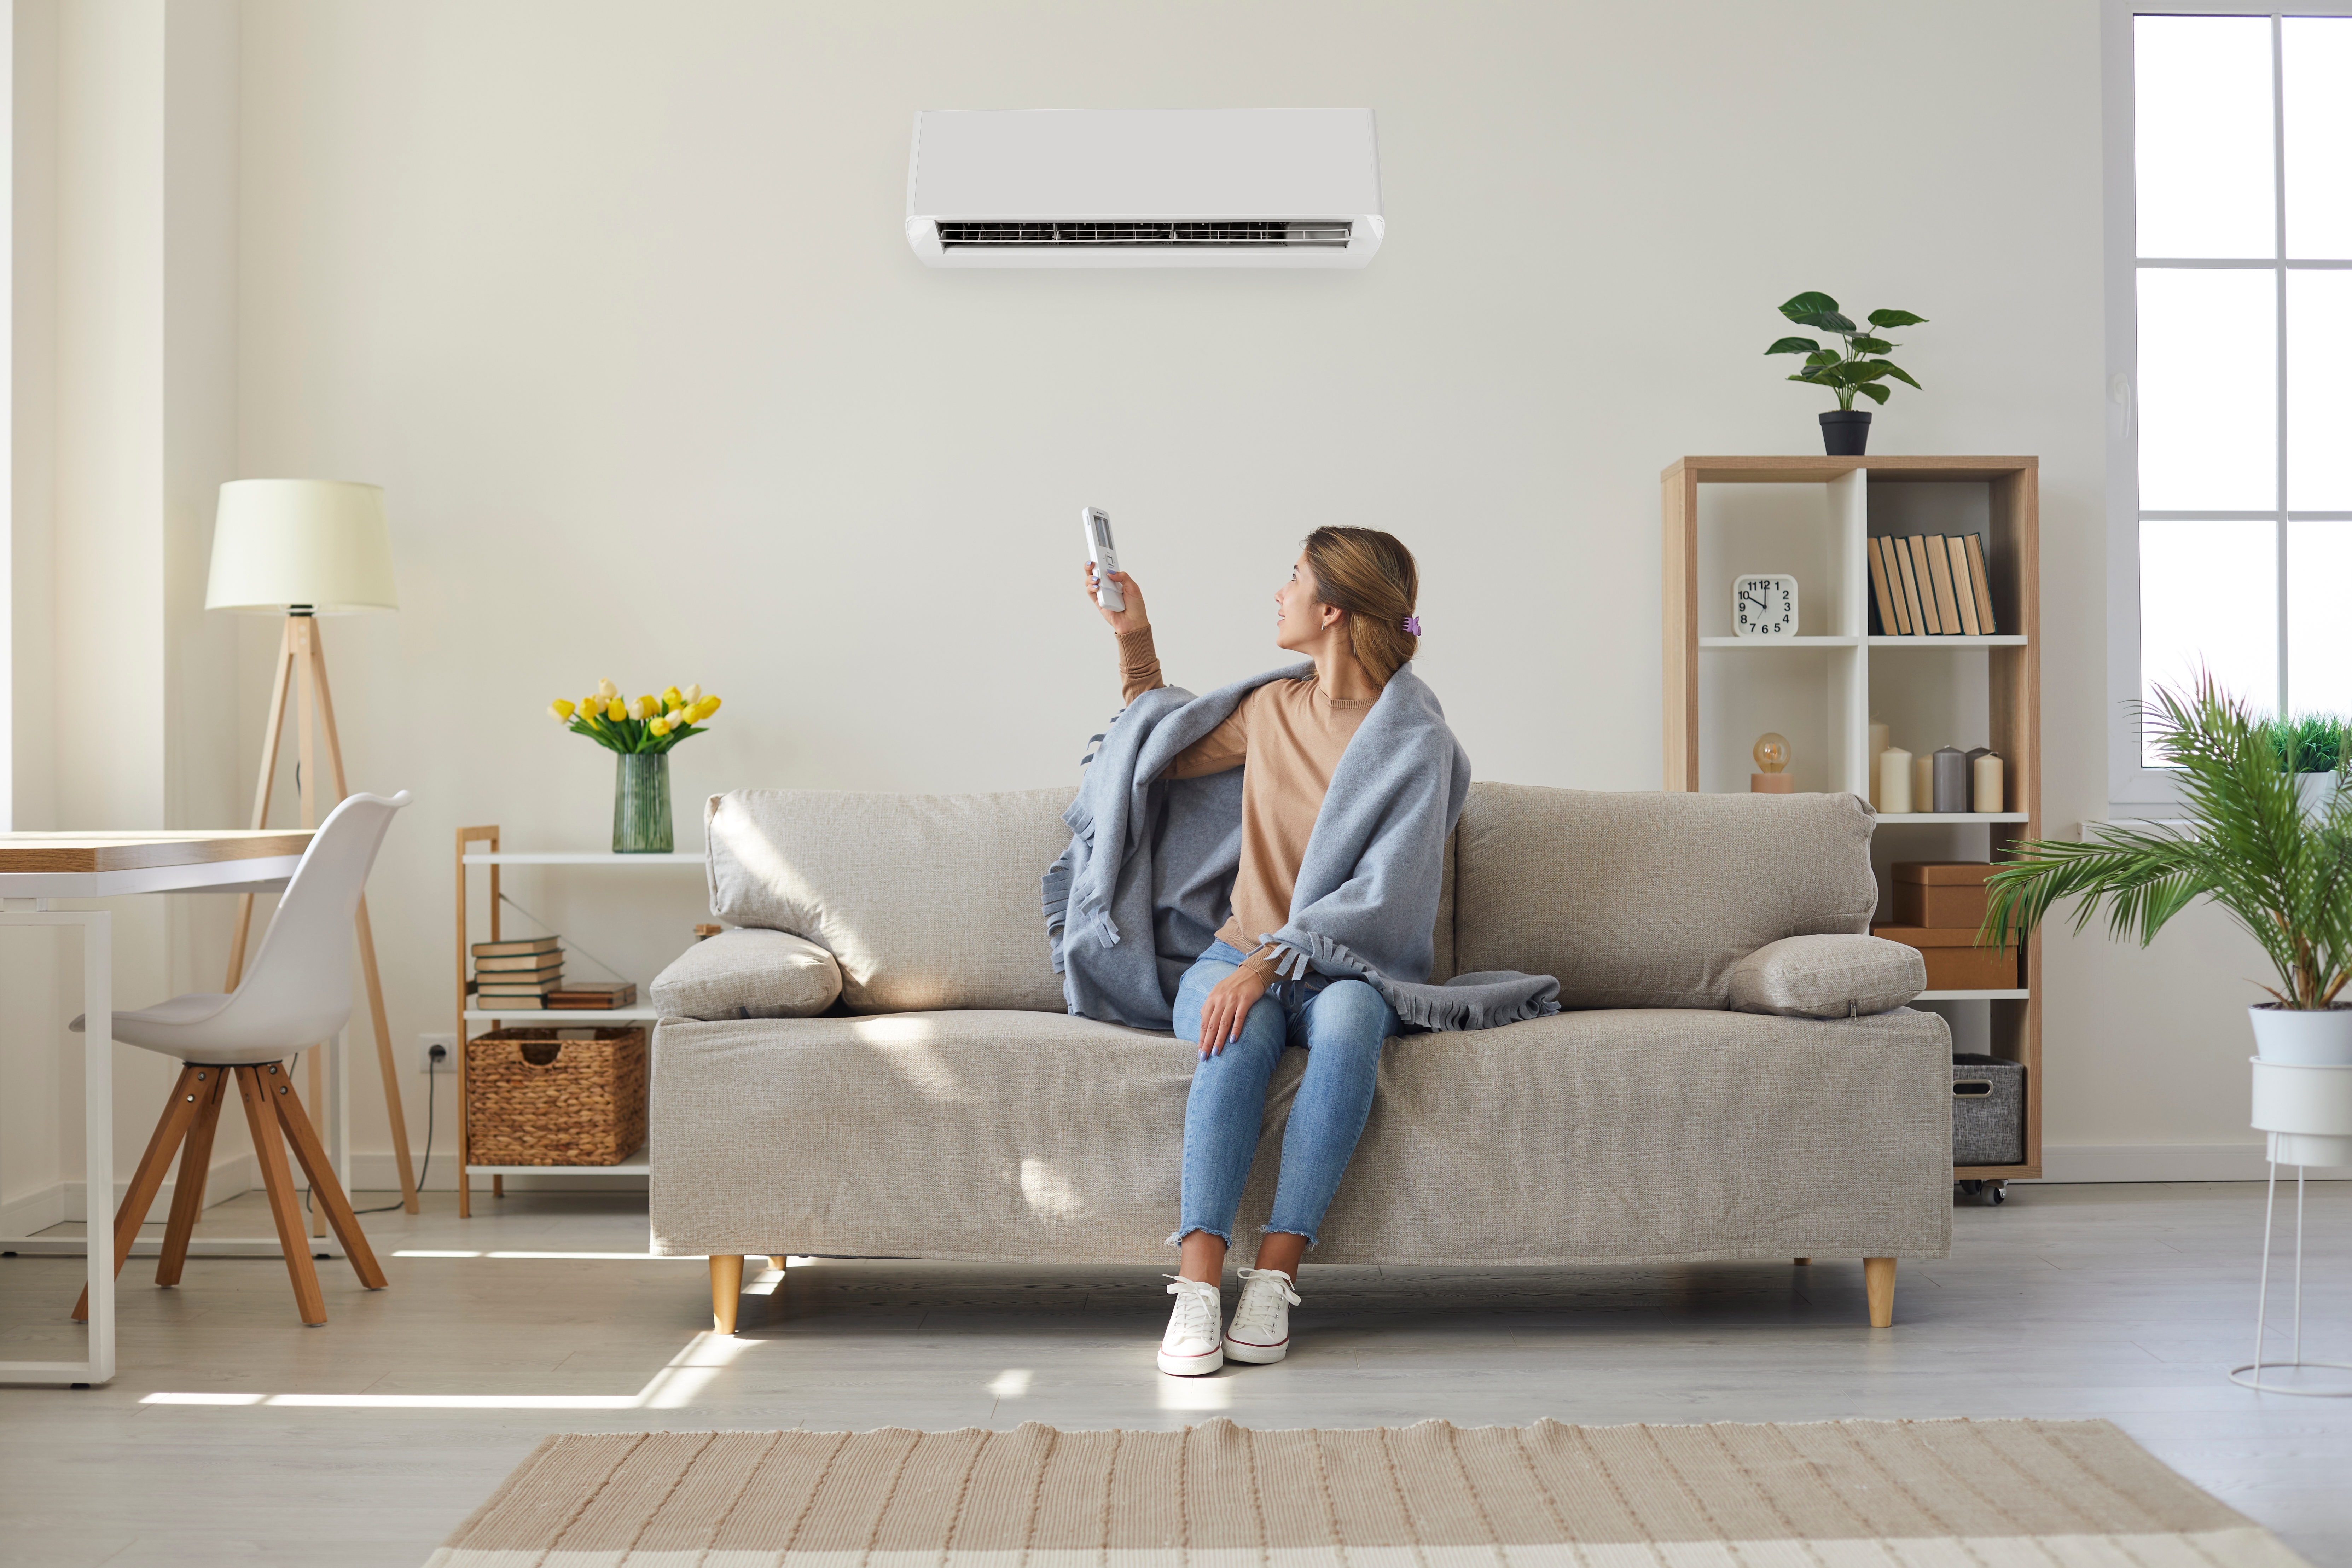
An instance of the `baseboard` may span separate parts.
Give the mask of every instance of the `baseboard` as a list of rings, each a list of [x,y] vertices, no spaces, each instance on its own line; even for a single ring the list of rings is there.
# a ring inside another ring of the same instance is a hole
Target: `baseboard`
[[[55,1184],[0,1207],[0,1221],[8,1236],[28,1236],[51,1224],[87,1220],[86,1183],[76,1180]],[[258,1173],[250,1152],[222,1157],[211,1165],[205,1186],[205,1205],[208,1208],[259,1186]],[[167,1215],[176,1185],[176,1180],[165,1180],[150,1212],[151,1218]],[[105,1215],[110,1219],[128,1192],[128,1180],[117,1181]],[[25,1216],[21,1226],[16,1217],[21,1207]]]
[[[509,1191],[646,1191],[649,1178],[642,1175],[512,1175],[505,1178]],[[350,1186],[354,1192],[395,1193],[399,1190],[399,1175],[395,1157],[389,1152],[356,1153],[352,1157],[349,1169]],[[425,1172],[421,1190],[439,1192],[456,1191],[456,1161],[446,1147],[436,1150],[429,1171]],[[478,1175],[473,1183],[477,1195],[488,1193],[491,1178]],[[415,1167],[422,1171],[422,1156],[414,1161]]]
[[[2121,1183],[2262,1181],[2270,1173],[2265,1142],[2220,1144],[2043,1146],[2044,1183]],[[2312,1180],[2352,1179],[2352,1168],[2310,1168],[2308,1174]]]

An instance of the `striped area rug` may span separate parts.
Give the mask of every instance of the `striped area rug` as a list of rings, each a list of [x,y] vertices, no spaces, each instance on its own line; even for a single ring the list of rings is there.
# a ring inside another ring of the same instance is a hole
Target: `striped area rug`
[[[1994,1421],[1459,1428],[1442,1422],[1370,1430],[1250,1430],[1221,1419],[1177,1432],[1017,1430],[615,1434],[549,1437],[430,1561],[430,1568],[2293,1568],[2303,1562],[2273,1537],[2172,1473],[2107,1422]]]

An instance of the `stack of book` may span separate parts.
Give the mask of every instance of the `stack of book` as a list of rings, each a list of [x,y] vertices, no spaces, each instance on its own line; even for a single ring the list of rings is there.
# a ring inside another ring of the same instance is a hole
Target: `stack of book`
[[[562,960],[557,936],[473,943],[474,986],[478,1005],[484,1010],[511,1009],[519,1011],[545,1009],[549,992],[561,986]]]
[[[1963,535],[1870,536],[1864,541],[1873,595],[1873,635],[1913,637],[1999,635],[1990,589],[1983,535],[1973,533]]]
[[[549,990],[545,1006],[550,1010],[611,1010],[634,1006],[636,1001],[636,988],[634,983],[623,981],[608,982],[583,982],[562,984]]]

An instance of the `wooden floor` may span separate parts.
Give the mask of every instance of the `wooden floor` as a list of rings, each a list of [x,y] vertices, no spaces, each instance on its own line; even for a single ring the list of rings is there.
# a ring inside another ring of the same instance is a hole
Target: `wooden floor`
[[[2262,1188],[2248,1184],[2020,1188],[2005,1208],[1959,1207],[1951,1258],[1903,1265],[1893,1331],[1866,1329],[1860,1263],[1707,1265],[1641,1269],[1427,1270],[1307,1268],[1290,1361],[1189,1382],[1160,1377],[1151,1357],[1168,1300],[1152,1268],[1056,1270],[899,1262],[824,1262],[752,1284],[740,1340],[709,1337],[704,1264],[643,1258],[643,1197],[536,1194],[479,1203],[470,1222],[436,1194],[423,1217],[370,1216],[393,1289],[364,1294],[341,1261],[320,1264],[331,1322],[302,1329],[276,1259],[192,1259],[179,1289],[153,1289],[152,1263],[134,1258],[124,1278],[121,1376],[100,1391],[0,1387],[0,1560],[9,1564],[415,1564],[550,1431],[981,1426],[1171,1426],[1222,1413],[1253,1426],[1369,1426],[1441,1416],[1464,1424],[2030,1415],[2111,1417],[2182,1473],[2274,1530],[2316,1564],[2352,1568],[2352,1403],[2253,1394],[2223,1378],[2250,1351]],[[0,1359],[79,1354],[79,1332],[63,1321],[79,1287],[79,1259],[0,1258]],[[2311,1188],[2310,1353],[2352,1362],[2352,1182]],[[268,1223],[250,1196],[213,1210],[207,1231],[253,1235]]]

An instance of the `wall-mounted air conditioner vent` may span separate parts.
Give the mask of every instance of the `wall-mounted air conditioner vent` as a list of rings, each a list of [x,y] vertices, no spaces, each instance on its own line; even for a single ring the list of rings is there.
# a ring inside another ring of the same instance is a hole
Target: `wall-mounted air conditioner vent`
[[[962,247],[1172,247],[1177,246],[1346,247],[1353,225],[1344,222],[1106,222],[1000,223],[950,220],[938,224],[938,239],[943,249]]]
[[[1091,110],[925,111],[916,116],[906,226],[909,244],[929,265],[943,267],[1363,267],[1383,238],[1375,121],[1369,110]]]

